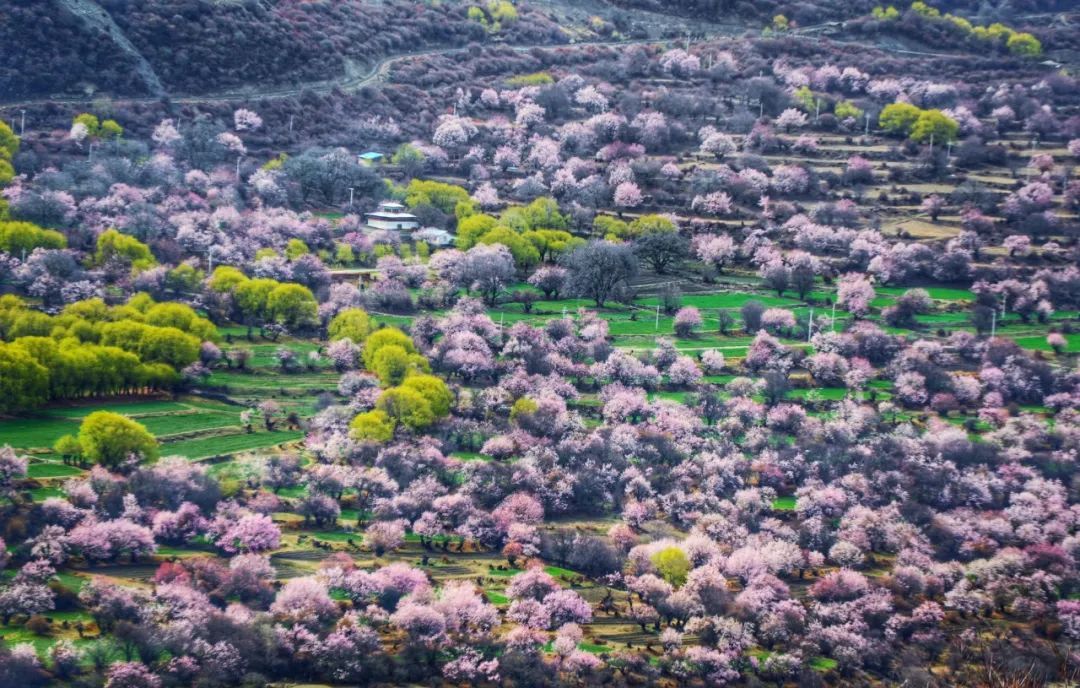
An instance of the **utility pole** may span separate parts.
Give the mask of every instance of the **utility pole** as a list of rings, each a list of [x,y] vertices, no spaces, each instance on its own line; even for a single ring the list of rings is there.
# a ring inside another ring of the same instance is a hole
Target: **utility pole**
[[[870,118],[869,111],[865,115],[865,124],[864,137],[868,137]]]
[[[353,207],[354,195],[354,187],[349,187],[349,207],[351,208]]]
[[[659,306],[659,302],[656,307],[656,311],[654,329],[658,331],[659,322],[660,304]]]
[[[831,324],[831,329],[834,333],[836,329],[835,326],[835,317],[836,303],[835,298],[832,303]]]
[[[819,122],[821,100],[818,97],[815,101],[815,122]]]
[[[208,264],[208,274],[213,272],[213,260],[212,256],[214,247],[214,245],[210,245],[207,250]]]
[[[931,132],[929,144],[929,152],[932,156],[933,151],[934,139],[934,134],[935,133]]]
[[[811,337],[813,329],[813,307],[811,307],[810,310],[809,320],[807,332],[807,343],[809,344],[811,340]]]
[[[289,125],[289,129],[290,135],[293,131],[293,127],[294,123],[295,115],[290,115]]]
[[[20,123],[20,138],[24,137],[25,131],[26,110],[23,109],[19,111],[21,116]]]
[[[93,156],[93,152],[95,144],[92,140],[89,144],[88,149],[88,160],[92,162]]]

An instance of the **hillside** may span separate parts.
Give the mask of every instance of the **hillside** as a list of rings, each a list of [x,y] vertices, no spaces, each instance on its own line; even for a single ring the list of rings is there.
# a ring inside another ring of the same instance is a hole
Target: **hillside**
[[[1032,688],[1080,685],[1080,38],[1076,0],[422,0],[0,0],[0,318],[0,688],[464,688]]]
[[[339,78],[387,54],[443,46],[459,46],[491,40],[511,42],[551,43],[565,41],[558,27],[540,15],[523,11],[519,21],[505,23],[497,33],[467,17],[468,5],[459,3],[428,4],[395,0],[377,4],[359,0],[304,2],[281,0],[226,2],[207,0],[150,0],[136,3],[123,0],[13,0],[0,10],[0,42],[19,48],[0,55],[0,92],[7,98],[86,95],[101,92],[117,95],[197,94],[241,87],[256,90],[261,86],[280,86]]]

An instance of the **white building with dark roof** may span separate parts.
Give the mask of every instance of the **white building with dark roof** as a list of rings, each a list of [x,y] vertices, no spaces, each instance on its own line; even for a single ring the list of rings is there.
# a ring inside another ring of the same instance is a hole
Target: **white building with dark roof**
[[[420,227],[419,219],[413,214],[406,212],[405,205],[392,201],[384,201],[379,204],[378,209],[374,212],[366,214],[368,228],[378,230],[384,230],[404,232],[412,232]]]

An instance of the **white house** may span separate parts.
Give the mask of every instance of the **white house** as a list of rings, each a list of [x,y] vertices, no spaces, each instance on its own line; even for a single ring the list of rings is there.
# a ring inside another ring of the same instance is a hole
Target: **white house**
[[[384,201],[379,204],[378,208],[375,212],[366,214],[367,220],[367,227],[371,229],[410,232],[420,227],[419,219],[413,214],[406,212],[405,205],[392,201]]]
[[[433,247],[444,247],[452,245],[454,241],[453,235],[443,229],[432,227],[427,227],[412,233],[411,238],[414,241],[422,241]]]

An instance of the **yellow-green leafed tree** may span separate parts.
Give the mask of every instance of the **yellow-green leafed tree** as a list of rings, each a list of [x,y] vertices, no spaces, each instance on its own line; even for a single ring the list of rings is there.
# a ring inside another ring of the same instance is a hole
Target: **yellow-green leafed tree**
[[[912,140],[920,142],[929,141],[932,137],[935,142],[942,143],[953,141],[957,138],[959,128],[958,123],[939,110],[923,110],[911,129],[910,136]]]
[[[20,347],[0,342],[0,411],[7,413],[16,413],[29,410],[44,403],[47,397],[49,382],[49,371],[35,360],[27,351]]]
[[[67,247],[66,238],[59,232],[42,228],[30,222],[14,221],[0,221],[0,250],[18,257],[31,252],[36,248],[57,249]]]
[[[376,408],[384,412],[390,419],[403,426],[415,431],[421,430],[430,426],[435,422],[436,416],[429,401],[419,392],[411,388],[400,386],[383,391],[376,404]]]
[[[115,229],[108,229],[98,237],[93,263],[98,266],[103,266],[115,259],[129,265],[132,270],[144,270],[155,265],[156,261],[149,247],[134,237],[123,234]]]
[[[0,158],[10,162],[19,151],[20,143],[20,139],[6,122],[0,121]]]
[[[879,126],[886,131],[893,134],[908,135],[921,114],[921,109],[909,103],[898,102],[887,105],[882,111],[879,117]]]
[[[270,292],[267,298],[267,314],[270,319],[277,323],[292,329],[307,327],[313,325],[318,322],[317,312],[318,303],[311,291],[303,285],[291,283],[284,283],[277,286]]]
[[[208,280],[208,286],[213,290],[222,293],[231,293],[241,284],[249,279],[242,271],[235,267],[231,266],[217,266]]]
[[[405,379],[401,386],[419,392],[430,404],[435,416],[441,418],[449,415],[454,398],[453,394],[443,380],[433,375],[423,374],[414,374]]]
[[[357,415],[350,424],[350,434],[354,440],[381,443],[390,441],[393,437],[396,423],[380,408]]]
[[[86,417],[80,427],[78,438],[83,457],[88,460],[110,468],[118,467],[133,456],[145,461],[155,460],[158,455],[158,444],[156,438],[141,424],[122,415],[105,411],[97,411]]]
[[[1036,57],[1042,54],[1042,47],[1041,43],[1036,37],[1029,33],[1013,33],[1007,40],[1006,45],[1010,52],[1016,55],[1031,57]]]
[[[398,345],[408,353],[413,354],[417,353],[415,345],[410,337],[397,328],[387,327],[371,333],[364,341],[364,346],[362,356],[364,367],[371,372],[376,355],[383,346]]]
[[[652,555],[651,560],[662,578],[675,587],[680,587],[685,583],[690,569],[690,562],[687,556],[680,548],[672,546],[659,551]]]
[[[412,179],[407,187],[405,201],[410,207],[414,207],[425,204],[435,206],[445,213],[450,214],[454,212],[456,206],[459,201],[466,201],[470,198],[468,191],[462,187],[435,181]]]
[[[359,308],[350,308],[339,312],[330,322],[328,326],[329,340],[334,341],[347,338],[356,343],[362,343],[371,332],[371,321],[367,312]]]

